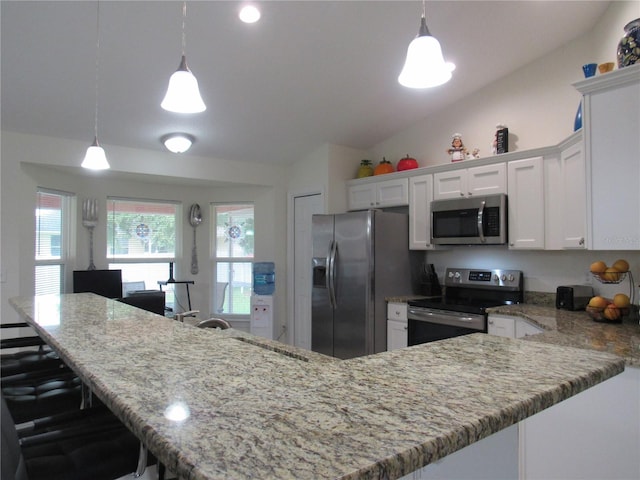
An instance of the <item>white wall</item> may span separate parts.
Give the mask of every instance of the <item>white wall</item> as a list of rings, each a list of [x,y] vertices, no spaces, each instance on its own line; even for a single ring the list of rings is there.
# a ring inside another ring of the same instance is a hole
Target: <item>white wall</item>
[[[98,198],[102,218],[94,236],[94,262],[98,268],[107,268],[106,236],[98,232],[105,227],[106,200],[108,196],[181,201],[184,209],[182,239],[175,267],[175,278],[195,280],[195,285],[191,289],[192,308],[201,310],[203,316],[210,313],[212,272],[209,252],[211,220],[209,214],[209,204],[213,202],[255,202],[256,234],[255,261],[272,261],[276,262],[275,328],[279,330],[286,320],[286,228],[286,195],[282,170],[277,167],[268,168],[240,162],[206,161],[196,158],[104,146],[113,169],[131,164],[138,171],[143,163],[154,176],[123,176],[113,172],[91,173],[68,167],[77,164],[87,146],[67,140],[9,133],[2,133],[2,206],[1,270],[6,281],[1,284],[2,322],[16,321],[15,313],[8,304],[9,297],[20,295],[32,295],[34,290],[34,231],[35,193],[38,186],[75,193],[79,205],[83,198]],[[187,209],[193,203],[199,203],[204,209],[204,223],[197,231],[200,272],[195,276],[190,273],[192,227],[188,224]],[[81,227],[81,213],[78,207],[73,238],[77,256],[72,261],[72,269],[86,269],[88,264],[88,231]],[[198,186],[185,185],[184,177],[198,178]],[[67,289],[71,291],[71,273],[67,278]],[[181,291],[181,303],[186,306],[186,295]]]
[[[633,19],[640,17],[640,2],[619,2],[615,1],[590,32],[485,88],[463,99],[459,103],[380,143],[372,148],[375,158],[399,159],[409,153],[423,166],[450,163],[445,150],[449,147],[452,132],[461,132],[466,146],[480,148],[482,157],[488,156],[496,122],[505,122],[510,129],[510,151],[523,150],[556,145],[572,134],[575,115],[581,97],[571,84],[584,78],[581,67],[585,63],[615,62],[617,45],[624,32],[624,25]],[[590,283],[592,279],[587,275],[590,262],[601,259],[610,264],[618,258],[626,258],[631,264],[631,270],[640,276],[640,251],[603,252],[583,251],[511,251],[504,247],[460,247],[447,250],[430,251],[426,255],[427,262],[435,265],[441,278],[446,267],[509,268],[522,270],[525,275],[525,290],[554,293],[558,285]],[[604,286],[595,281],[594,288],[606,294],[622,292],[628,294],[629,282],[616,286]]]
[[[496,123],[505,123],[509,129],[509,151],[526,150],[558,144],[573,132],[574,119],[581,97],[571,84],[584,78],[581,66],[586,63],[601,63],[607,61],[615,61],[617,44],[624,32],[623,25],[640,16],[640,2],[620,2],[614,1],[593,30],[540,59],[463,99],[446,110],[432,115],[416,125],[372,147],[373,157],[391,159],[396,161],[409,153],[417,159],[422,167],[451,162],[445,150],[451,145],[451,134],[458,132],[462,134],[465,146],[469,149],[479,148],[481,157],[489,156]],[[544,29],[541,25],[539,34],[544,35]]]
[[[613,252],[587,251],[513,251],[504,246],[477,246],[475,247],[453,247],[426,253],[426,262],[434,264],[440,280],[443,280],[444,271],[446,267],[481,268],[493,268],[522,270],[524,275],[524,286],[526,291],[554,293],[559,285],[589,284],[593,286],[595,292],[611,297],[616,293],[630,293],[630,276],[618,285],[605,285],[600,283],[589,274],[589,265],[595,261],[601,260],[611,266],[617,259],[626,259],[630,264],[630,271],[640,277],[640,251],[617,251]],[[639,279],[635,278],[637,286]]]

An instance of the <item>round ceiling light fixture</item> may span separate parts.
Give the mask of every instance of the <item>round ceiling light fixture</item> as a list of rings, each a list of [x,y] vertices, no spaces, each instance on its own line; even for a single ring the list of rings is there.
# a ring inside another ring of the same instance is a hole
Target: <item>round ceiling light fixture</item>
[[[251,4],[247,4],[242,7],[239,13],[239,17],[242,22],[247,23],[254,23],[258,21],[261,16],[261,12],[256,6]]]
[[[161,139],[162,142],[169,151],[173,153],[183,153],[187,151],[191,146],[195,140],[195,137],[192,135],[184,133],[173,133],[171,134],[164,135]]]

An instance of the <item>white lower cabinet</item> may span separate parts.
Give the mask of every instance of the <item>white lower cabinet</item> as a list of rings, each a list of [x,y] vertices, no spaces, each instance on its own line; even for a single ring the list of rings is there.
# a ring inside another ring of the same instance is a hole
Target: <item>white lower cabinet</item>
[[[401,478],[401,480],[426,480],[430,479],[447,480],[477,480],[516,479],[518,475],[518,425],[512,426],[495,433],[458,451]]]
[[[560,479],[601,480],[627,480],[640,478],[640,387],[640,368],[627,367],[623,373],[547,409],[519,423],[519,480]],[[542,332],[540,328],[520,318],[501,315],[489,315],[488,333],[513,339]]]
[[[407,315],[407,303],[388,302],[387,307],[387,351],[389,351],[404,348],[408,346],[407,335],[408,322]]]
[[[520,480],[553,479],[608,480],[628,480],[640,478],[640,368],[627,367],[623,373],[520,422]]]

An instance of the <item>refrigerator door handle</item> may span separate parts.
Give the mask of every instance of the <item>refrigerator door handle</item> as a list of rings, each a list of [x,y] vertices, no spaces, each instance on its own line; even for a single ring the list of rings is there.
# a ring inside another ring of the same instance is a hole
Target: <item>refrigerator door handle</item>
[[[336,241],[332,241],[331,243],[327,260],[327,286],[331,307],[335,310],[337,306],[336,293],[335,268],[337,245]]]

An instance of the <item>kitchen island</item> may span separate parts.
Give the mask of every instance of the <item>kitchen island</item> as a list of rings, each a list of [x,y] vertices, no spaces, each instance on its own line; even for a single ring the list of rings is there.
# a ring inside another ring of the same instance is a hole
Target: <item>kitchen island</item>
[[[200,329],[92,294],[63,295],[13,298],[9,301],[24,320],[30,323],[106,404],[172,472],[185,479],[250,478],[398,478],[472,444],[624,371],[624,359],[612,354],[477,334],[344,361],[340,361],[233,330]],[[178,405],[187,416],[181,420],[171,420],[167,412]]]

